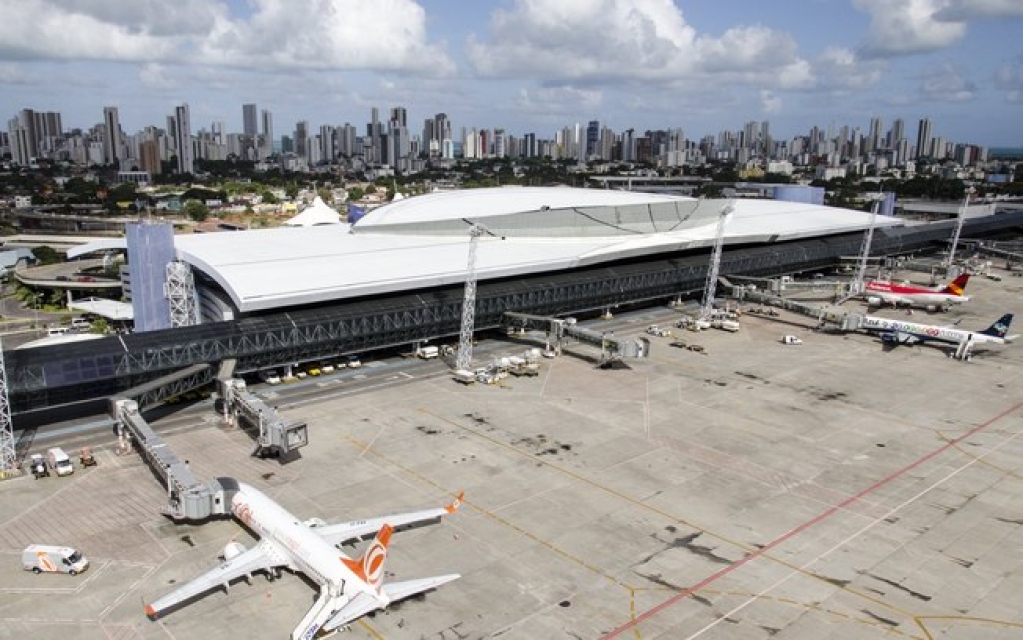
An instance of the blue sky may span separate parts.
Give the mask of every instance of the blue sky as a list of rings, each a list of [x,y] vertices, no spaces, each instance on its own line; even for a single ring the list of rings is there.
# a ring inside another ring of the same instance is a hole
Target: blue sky
[[[617,130],[681,127],[690,139],[741,127],[743,122],[769,120],[776,138],[804,133],[812,126],[857,126],[866,131],[872,116],[881,116],[885,130],[900,116],[912,138],[919,118],[931,117],[934,135],[957,141],[996,146],[1023,146],[1023,0],[444,0],[0,0],[5,35],[0,41],[0,115],[5,121],[22,108],[61,111],[65,128],[88,127],[101,121],[103,106],[118,105],[122,126],[131,133],[148,124],[162,126],[176,103],[189,102],[193,131],[222,120],[230,132],[241,129],[241,103],[252,102],[273,112],[277,136],[290,133],[299,119],[314,126],[349,122],[362,128],[372,107],[406,106],[413,134],[420,131],[423,118],[445,111],[455,127],[502,128],[513,134],[532,132],[546,138],[562,127],[597,119]]]

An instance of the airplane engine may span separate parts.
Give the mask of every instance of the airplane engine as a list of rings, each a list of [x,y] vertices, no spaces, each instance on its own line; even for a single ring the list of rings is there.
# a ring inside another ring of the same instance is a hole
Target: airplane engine
[[[867,296],[866,299],[867,305],[875,307],[880,306],[883,302],[881,298],[876,296]]]
[[[225,561],[229,561],[245,552],[248,549],[242,544],[233,540],[232,539],[224,548],[221,555]]]

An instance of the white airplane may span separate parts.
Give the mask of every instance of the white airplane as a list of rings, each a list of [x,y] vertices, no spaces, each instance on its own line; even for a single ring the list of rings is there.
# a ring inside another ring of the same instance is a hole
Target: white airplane
[[[933,288],[921,287],[884,281],[873,280],[866,284],[863,295],[869,306],[879,306],[883,304],[889,304],[893,306],[912,306],[928,308],[945,308],[953,304],[957,304],[968,301],[969,297],[964,294],[970,275],[964,273],[943,287]]]
[[[248,579],[254,572],[264,572],[270,581],[279,576],[282,567],[303,574],[320,585],[320,596],[292,633],[292,640],[305,640],[339,631],[343,626],[372,611],[385,608],[391,603],[440,586],[461,576],[452,574],[388,584],[383,583],[383,567],[392,532],[437,523],[444,515],[455,513],[465,494],[446,507],[364,520],[327,525],[316,519],[304,522],[288,512],[259,490],[230,478],[218,478],[221,486],[235,493],[231,499],[231,511],[241,523],[260,537],[259,543],[250,550],[233,540],[225,547],[223,564],[200,575],[145,607],[145,614],[155,620],[162,613],[219,587],[227,588],[231,582],[240,578]],[[352,559],[339,550],[342,544],[361,541],[375,534],[375,539],[359,559]]]
[[[1002,344],[1015,340],[1018,335],[1006,335],[1013,319],[1013,314],[1005,314],[988,328],[980,331],[972,331],[955,328],[921,324],[871,316],[864,316],[861,325],[862,329],[879,332],[882,341],[893,346],[931,341],[936,341],[958,345],[954,356],[965,359],[974,345],[987,343]]]

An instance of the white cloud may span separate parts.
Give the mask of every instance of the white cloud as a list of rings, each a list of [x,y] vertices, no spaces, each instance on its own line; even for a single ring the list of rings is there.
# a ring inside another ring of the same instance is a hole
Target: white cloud
[[[599,90],[583,89],[567,86],[565,87],[556,87],[529,89],[521,89],[516,100],[516,108],[524,112],[544,115],[557,114],[567,115],[583,113],[592,113],[600,109],[603,98],[603,92]]]
[[[763,111],[768,114],[776,114],[781,111],[782,101],[780,97],[768,90],[761,90],[760,93],[761,106]]]
[[[555,3],[542,0],[516,0],[509,10],[499,9],[492,14],[488,40],[472,34],[467,41],[467,51],[478,74],[488,77],[540,77],[542,83],[575,85],[640,82],[670,83],[682,80],[708,80],[762,84],[769,86],[805,86],[811,82],[809,65],[799,57],[795,41],[787,34],[762,26],[740,26],[729,30],[719,37],[698,34],[672,0],[561,0]]]
[[[251,15],[233,15],[224,0],[0,0],[0,13],[4,18],[5,37],[0,40],[0,60],[107,60],[133,62],[182,63],[243,68],[395,71],[437,75],[450,74],[455,67],[442,45],[428,42],[424,9],[414,0],[249,0]]]
[[[945,0],[941,9],[937,12],[936,17],[941,20],[948,20],[957,21],[975,19],[993,19],[1023,16],[1023,3],[1018,0]]]
[[[966,32],[966,22],[938,18],[938,13],[948,5],[947,0],[854,0],[854,5],[869,14],[871,19],[866,50],[869,56],[883,57],[931,51],[947,47],[964,36]]]
[[[819,87],[828,90],[834,94],[843,95],[853,92],[867,89],[880,81],[884,65],[883,61],[871,59],[862,59],[853,51],[845,48],[835,47],[830,47],[823,52],[814,64],[815,76],[819,82]]]
[[[995,87],[1001,90],[1005,91],[1007,101],[1014,103],[1023,102],[1023,54],[1021,54],[1014,60],[1005,64],[996,71],[995,78]]]
[[[972,100],[975,96],[977,88],[975,83],[964,77],[952,63],[946,62],[939,67],[927,72],[922,76],[920,88],[924,100],[930,102],[960,102]]]
[[[138,75],[139,80],[143,86],[153,89],[170,90],[176,89],[179,85],[178,80],[169,73],[166,66],[158,63],[147,63],[139,70]]]
[[[19,66],[12,64],[0,63],[0,84],[31,84],[31,78],[21,70]]]
[[[425,10],[413,0],[376,0],[369,2],[358,0],[251,0],[255,10],[250,20],[221,19],[214,22],[211,35],[202,44],[200,60],[246,67],[259,65],[281,68],[303,68],[329,70],[413,71],[434,75],[445,75],[454,72],[454,65],[441,45],[427,43]]]

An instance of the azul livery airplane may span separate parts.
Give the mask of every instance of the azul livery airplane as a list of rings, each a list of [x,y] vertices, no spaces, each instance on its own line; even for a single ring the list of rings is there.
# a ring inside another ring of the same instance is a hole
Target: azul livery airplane
[[[386,553],[393,532],[439,522],[442,516],[456,512],[463,498],[462,494],[446,507],[365,520],[328,525],[317,520],[301,521],[254,487],[229,478],[218,478],[221,485],[234,492],[231,502],[231,512],[240,522],[261,538],[251,550],[233,541],[224,548],[224,563],[200,575],[145,607],[146,614],[153,620],[166,611],[220,587],[226,589],[231,581],[259,572],[265,572],[269,581],[279,576],[281,568],[303,573],[320,587],[320,596],[292,633],[292,640],[306,640],[338,631],[345,625],[370,612],[387,607],[390,603],[437,587],[460,577],[453,574],[387,584],[383,582]],[[366,539],[376,533],[375,538],[360,559],[352,559],[339,550],[341,545]]]
[[[956,355],[960,357],[966,357],[973,345],[987,343],[1004,344],[1018,337],[1006,335],[1013,318],[1013,314],[1005,314],[988,328],[981,331],[972,331],[949,327],[934,326],[864,315],[860,328],[865,330],[879,332],[882,341],[890,345],[911,344],[928,341],[936,341],[958,345]]]
[[[943,307],[968,301],[970,297],[963,295],[969,279],[969,274],[962,274],[944,287],[932,288],[902,285],[888,281],[871,281],[866,284],[863,295],[869,305],[874,306],[889,304],[896,306]]]

